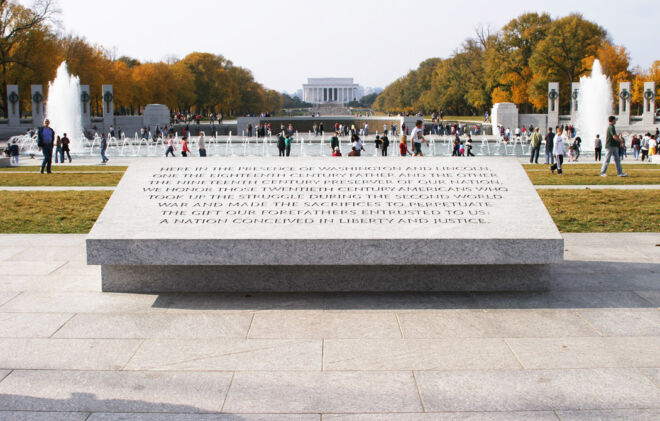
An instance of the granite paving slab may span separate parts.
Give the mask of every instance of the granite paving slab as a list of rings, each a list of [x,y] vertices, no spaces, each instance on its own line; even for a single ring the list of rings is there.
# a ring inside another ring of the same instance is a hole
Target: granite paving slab
[[[500,339],[376,339],[363,340],[326,339],[324,343],[324,370],[417,370],[492,369],[517,369],[522,367],[505,342]]]
[[[660,311],[653,309],[641,311],[637,310],[631,311],[626,310],[594,309],[583,309],[579,311],[580,316],[600,333],[604,336],[660,336]]]
[[[69,312],[74,313],[128,313],[151,312],[164,312],[165,308],[154,307],[154,302],[160,297],[156,295],[140,295],[114,294],[95,292],[90,293],[80,292],[26,292],[4,305],[0,307],[1,312],[32,312],[55,313]]]
[[[658,307],[660,308],[660,291],[652,290],[650,291],[635,291],[637,294],[643,298],[653,306]]]
[[[14,339],[0,338],[0,367],[14,369],[105,370],[121,370],[126,364],[137,349],[141,341],[136,340],[113,340],[61,339]]]
[[[49,337],[65,324],[73,315],[69,313],[0,313],[0,338],[45,338]]]
[[[455,412],[433,413],[401,414],[323,414],[323,421],[558,421],[557,416],[551,411],[530,411],[524,412]]]
[[[23,411],[4,411],[0,410],[0,418],[4,421],[86,421],[90,415],[89,413],[81,412],[45,412]]]
[[[28,262],[14,261],[10,262],[0,261],[0,273],[15,275],[47,275],[54,272],[59,268],[65,265],[68,262],[65,260],[51,260],[47,261],[26,261]]]
[[[496,337],[502,338],[513,337],[536,337],[595,336],[599,334],[578,316],[577,312],[570,310],[538,310],[534,309],[516,310],[496,309],[492,310],[459,310],[428,312],[414,312],[402,311],[397,313],[405,338],[443,338]]]
[[[641,409],[637,410],[616,410],[594,411],[556,411],[561,421],[591,421],[595,420],[602,421],[627,421],[631,420],[638,421],[657,421],[660,417],[660,409]]]
[[[638,409],[660,408],[660,389],[636,369],[618,368],[614,369],[601,368],[597,369],[527,370],[443,371],[420,371],[416,373],[426,410],[430,412],[455,411],[505,411],[552,410]]]
[[[605,337],[583,338],[513,338],[507,340],[525,368],[530,369],[575,368],[620,367],[660,367],[660,337]]]
[[[423,412],[414,378],[411,372],[316,372],[237,372],[223,410],[232,413],[323,413],[327,412],[340,413]]]
[[[350,313],[335,313],[319,311],[299,311],[293,310],[285,312],[268,312],[255,314],[254,320],[250,329],[250,338],[401,338],[401,332],[394,312],[378,312],[362,314]]]
[[[194,371],[225,371],[258,370],[278,371],[295,370],[320,370],[322,358],[322,340],[265,340],[255,339],[243,340],[226,338],[217,340],[146,340],[126,367],[127,370]]]
[[[59,330],[55,336],[59,338],[172,338],[180,339],[193,338],[211,339],[216,338],[245,338],[253,317],[250,313],[216,314],[100,314],[86,313],[88,314],[78,314]]]
[[[93,413],[87,421],[321,421],[321,414],[219,414],[152,414],[118,413]]]
[[[6,410],[47,411],[166,413],[183,413],[216,412],[220,410],[231,381],[232,373],[197,373],[174,372],[145,373],[139,372],[39,370],[14,370],[4,381],[0,382],[0,407]]]

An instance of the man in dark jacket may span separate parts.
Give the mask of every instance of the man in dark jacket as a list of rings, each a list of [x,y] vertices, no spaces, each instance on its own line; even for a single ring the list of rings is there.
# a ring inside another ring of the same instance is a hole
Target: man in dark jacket
[[[43,174],[45,169],[47,173],[51,173],[52,157],[55,140],[55,134],[54,130],[50,126],[50,122],[47,118],[44,122],[44,126],[38,130],[38,148],[42,151],[43,155],[43,160],[41,166],[41,173]]]
[[[553,153],[554,149],[554,141],[555,135],[553,132],[552,128],[548,128],[548,132],[545,137],[546,144],[545,145],[545,164],[554,164],[554,157]]]

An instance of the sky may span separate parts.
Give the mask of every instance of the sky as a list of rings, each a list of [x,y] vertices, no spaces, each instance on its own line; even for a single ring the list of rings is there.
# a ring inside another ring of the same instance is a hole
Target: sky
[[[181,58],[193,51],[221,54],[237,65],[251,70],[257,81],[269,88],[294,93],[310,77],[352,77],[363,86],[384,87],[430,57],[448,58],[481,24],[497,31],[513,18],[525,12],[546,12],[557,18],[576,11],[605,28],[615,44],[626,46],[631,55],[632,65],[647,68],[660,57],[657,41],[660,30],[660,5],[658,0],[595,0],[479,0],[475,1],[415,0],[277,0],[266,1],[245,0],[58,0],[61,31],[85,37],[90,42],[115,51],[118,56],[126,55],[144,61],[156,61],[173,56]],[[20,1],[29,5],[30,0]]]

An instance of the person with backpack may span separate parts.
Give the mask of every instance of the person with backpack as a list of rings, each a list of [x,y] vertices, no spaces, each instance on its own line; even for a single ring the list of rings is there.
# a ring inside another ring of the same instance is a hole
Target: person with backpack
[[[375,146],[376,150],[380,149],[382,142],[380,136],[381,135],[377,135],[375,139]]]
[[[285,147],[286,157],[288,157],[290,156],[292,141],[293,143],[293,134],[289,133],[286,137],[285,140]]]
[[[286,142],[285,137],[283,132],[282,131],[278,137],[278,140],[277,145],[280,157],[284,157],[285,156],[286,148]]]
[[[530,137],[531,151],[530,164],[538,164],[539,155],[540,151],[541,144],[543,139],[538,127],[537,127]]]
[[[553,147],[555,159],[556,162],[549,168],[554,175],[554,171],[557,170],[558,174],[562,174],[563,159],[566,152],[565,148],[563,132],[561,129],[558,129],[556,136],[554,138],[554,147]]]
[[[109,161],[105,153],[107,149],[107,139],[104,133],[101,135],[100,146],[100,153],[102,160],[102,164],[104,164]]]
[[[384,134],[381,138],[381,155],[383,156],[387,156],[387,150],[389,146],[389,140],[387,134]]]

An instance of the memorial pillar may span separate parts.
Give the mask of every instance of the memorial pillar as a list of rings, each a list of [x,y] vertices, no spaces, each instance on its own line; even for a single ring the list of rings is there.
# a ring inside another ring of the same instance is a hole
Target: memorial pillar
[[[573,124],[575,124],[576,119],[579,106],[578,100],[579,94],[579,90],[580,84],[575,82],[573,82],[571,88],[571,115]]]
[[[548,127],[553,129],[559,125],[559,82],[550,82],[548,85]]]
[[[619,98],[618,123],[623,126],[630,126],[630,106],[631,92],[630,94],[631,82],[620,82],[619,88],[619,92],[618,96]]]
[[[43,89],[42,85],[31,85],[31,94],[32,110],[33,126],[38,127],[42,125],[45,117],[44,102]]]
[[[644,99],[644,105],[642,118],[643,124],[648,125],[655,125],[655,110],[656,86],[655,82],[644,82],[644,91],[643,95]]]
[[[8,115],[7,115],[9,127],[20,127],[20,113],[19,90],[18,85],[7,85]]]
[[[90,89],[89,85],[81,85],[81,122],[84,129],[91,129],[91,106],[90,102],[91,100]]]
[[[109,132],[110,126],[114,126],[114,102],[113,85],[102,85],[103,112],[104,130]]]

